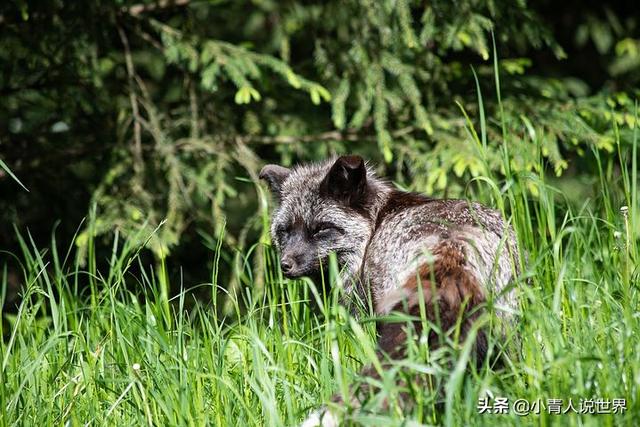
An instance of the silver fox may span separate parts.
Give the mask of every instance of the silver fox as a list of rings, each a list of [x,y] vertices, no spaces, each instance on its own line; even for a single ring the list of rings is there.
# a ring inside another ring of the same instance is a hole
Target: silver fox
[[[272,239],[281,256],[281,267],[284,275],[290,278],[316,274],[331,252],[335,253],[339,262],[346,295],[356,295],[366,301],[370,296],[376,314],[383,315],[396,310],[419,316],[420,297],[430,321],[438,320],[443,331],[453,328],[461,318],[460,335],[463,339],[482,311],[478,309],[493,295],[504,309],[499,311],[505,319],[517,310],[513,289],[509,286],[519,273],[518,247],[514,233],[498,212],[477,203],[463,200],[437,200],[420,194],[401,191],[388,182],[378,177],[359,155],[337,157],[321,163],[301,165],[290,169],[275,165],[267,165],[260,171],[260,178],[265,180],[279,203],[273,214],[271,229]],[[405,329],[397,324],[388,323],[379,327],[379,350],[392,358],[403,357],[406,338]],[[478,360],[483,360],[487,344],[485,333],[479,333],[475,343]],[[429,337],[429,345],[435,345],[434,337]]]

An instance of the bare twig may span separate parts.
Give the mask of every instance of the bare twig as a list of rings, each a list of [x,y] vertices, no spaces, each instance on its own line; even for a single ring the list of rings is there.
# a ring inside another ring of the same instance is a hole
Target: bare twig
[[[140,37],[148,42],[157,49],[163,52],[164,48],[164,47],[161,43],[154,39],[151,35],[146,32],[140,30],[139,33]]]
[[[127,8],[123,8],[123,12],[127,13],[132,16],[138,16],[144,13],[160,10],[173,7],[178,7],[185,6],[189,4],[191,0],[161,0],[157,2],[150,4],[139,4],[133,5]]]
[[[135,89],[135,72],[132,57],[128,40],[121,26],[118,24],[117,29],[124,47],[125,62],[129,83],[129,95],[134,121],[134,169],[137,174],[142,170],[143,163],[142,158],[141,119]]]
[[[312,135],[292,136],[283,135],[277,136],[258,136],[246,135],[238,137],[241,142],[248,144],[287,144],[311,142],[338,141],[348,141],[350,142],[374,139],[375,137],[371,135],[364,135],[353,131],[349,132],[343,132],[335,130]],[[407,126],[407,127],[399,129],[391,133],[392,137],[400,137],[416,130],[415,126]]]
[[[195,139],[199,138],[199,117],[198,102],[196,90],[194,81],[190,78],[188,78],[187,82],[189,89],[190,111],[190,116],[191,126],[190,136]]]

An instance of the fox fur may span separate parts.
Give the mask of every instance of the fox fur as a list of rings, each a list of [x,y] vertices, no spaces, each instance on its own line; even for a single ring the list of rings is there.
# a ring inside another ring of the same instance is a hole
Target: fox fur
[[[396,310],[419,316],[420,297],[430,321],[439,321],[443,331],[451,328],[461,319],[460,333],[463,338],[482,311],[477,309],[493,294],[504,309],[498,314],[507,318],[517,307],[513,289],[509,286],[519,273],[518,247],[513,230],[496,210],[465,200],[446,200],[434,199],[421,194],[401,191],[387,181],[378,177],[360,156],[351,155],[330,159],[324,162],[300,165],[290,169],[275,165],[266,165],[260,173],[278,202],[272,216],[271,231],[273,241],[280,254],[283,273],[290,278],[315,275],[331,253],[335,253],[339,262],[346,295],[356,296],[366,301],[370,295],[376,315],[385,315]],[[391,357],[403,357],[406,335],[401,325],[389,323],[380,327],[378,344],[380,351]],[[477,358],[481,361],[486,351],[486,337],[481,332],[476,339]],[[435,345],[430,336],[429,345]]]

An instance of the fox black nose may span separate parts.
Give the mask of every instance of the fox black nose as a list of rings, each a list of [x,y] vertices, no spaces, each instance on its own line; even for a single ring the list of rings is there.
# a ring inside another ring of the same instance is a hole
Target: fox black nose
[[[284,257],[281,261],[281,268],[284,274],[288,274],[292,271],[294,267],[294,263],[292,259],[288,257]]]

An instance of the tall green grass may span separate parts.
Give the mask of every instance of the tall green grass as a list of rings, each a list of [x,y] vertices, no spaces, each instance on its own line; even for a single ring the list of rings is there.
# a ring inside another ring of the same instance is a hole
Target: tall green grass
[[[2,312],[0,359],[0,418],[3,425],[297,425],[309,411],[328,401],[334,393],[347,393],[352,383],[366,381],[358,375],[361,367],[375,361],[375,323],[368,316],[356,321],[338,302],[340,290],[325,283],[283,280],[275,255],[265,244],[256,245],[243,257],[261,260],[262,279],[255,278],[251,263],[241,263],[241,285],[229,291],[219,280],[220,246],[210,254],[213,265],[210,283],[168,283],[165,265],[145,266],[139,255],[141,239],[120,240],[116,230],[107,268],[101,270],[90,234],[86,254],[59,248],[54,237],[49,248],[38,248],[27,233],[21,235],[22,254],[4,254],[5,262],[0,268],[3,301],[7,286],[7,263],[21,266],[23,293],[17,313]],[[615,157],[593,152],[595,184],[590,198],[575,206],[545,177],[542,159],[539,176],[511,174],[508,150],[504,149],[505,180],[489,176],[469,183],[467,197],[501,208],[516,229],[527,259],[522,280],[515,286],[521,297],[521,312],[508,336],[519,337],[507,343],[495,338],[491,345],[505,349],[504,367],[471,367],[468,342],[433,352],[414,342],[409,358],[388,367],[376,385],[391,404],[384,406],[374,396],[362,410],[345,415],[349,422],[367,425],[630,425],[638,425],[640,414],[640,330],[637,175],[637,134],[631,147],[619,147]],[[571,399],[578,411],[580,399],[626,399],[627,409],[623,414],[548,414],[548,399]],[[477,407],[481,397],[542,402],[539,415],[481,414]],[[428,376],[433,386],[413,390],[416,403],[410,410],[403,409],[398,383],[407,374]],[[477,144],[480,155],[486,144],[486,125],[483,111],[479,134],[469,125],[469,142]],[[218,297],[208,301],[196,300],[192,290],[209,286],[213,295],[225,295],[226,309],[218,306]],[[183,291],[171,298],[168,290],[176,286]],[[336,266],[333,262],[329,276],[335,277]]]

